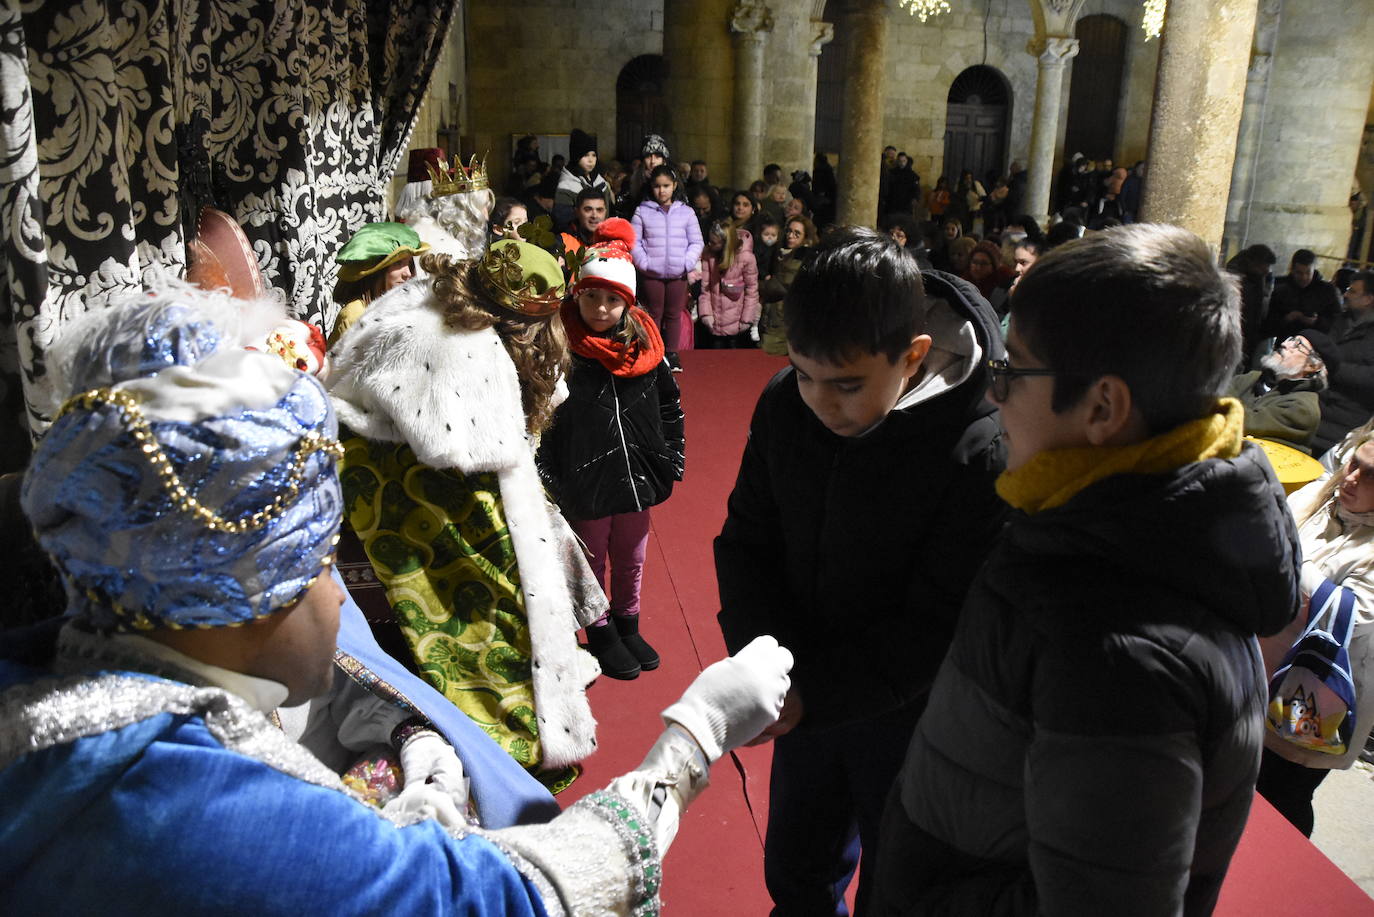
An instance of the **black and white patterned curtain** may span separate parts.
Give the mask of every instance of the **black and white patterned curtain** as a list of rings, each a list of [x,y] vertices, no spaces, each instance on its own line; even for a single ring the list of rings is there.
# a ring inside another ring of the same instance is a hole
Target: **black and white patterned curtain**
[[[20,440],[47,425],[45,350],[67,321],[138,289],[154,265],[182,273],[188,232],[201,205],[214,204],[242,223],[266,280],[296,316],[326,326],[333,318],[334,253],[362,223],[386,218],[386,187],[401,158],[458,0],[0,0],[0,374],[0,470],[14,468]]]

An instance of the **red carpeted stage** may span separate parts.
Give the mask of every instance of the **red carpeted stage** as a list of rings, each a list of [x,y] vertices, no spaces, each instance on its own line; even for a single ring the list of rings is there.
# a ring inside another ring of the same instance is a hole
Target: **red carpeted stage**
[[[589,692],[599,724],[599,752],[587,761],[585,774],[560,800],[565,806],[636,765],[661,727],[657,713],[675,699],[702,668],[725,653],[715,618],[718,606],[711,542],[721,528],[756,396],[770,377],[786,362],[758,351],[692,351],[681,354],[685,372],[678,376],[687,423],[687,472],[671,499],[655,511],[643,589],[642,631],[664,658],[661,668],[626,683],[601,677]],[[770,902],[763,884],[762,841],[766,819],[770,747],[744,748],[713,767],[713,784],[687,814],[665,864],[664,906],[685,917],[723,914],[766,915]],[[1314,910],[1333,915],[1374,914],[1374,902],[1258,797],[1216,912],[1228,915],[1308,915]]]

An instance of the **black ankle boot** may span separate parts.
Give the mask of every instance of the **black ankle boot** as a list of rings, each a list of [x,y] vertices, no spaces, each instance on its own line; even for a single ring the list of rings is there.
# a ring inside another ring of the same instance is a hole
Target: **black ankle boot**
[[[638,662],[640,670],[650,671],[660,667],[660,655],[639,635],[639,615],[623,616],[611,614],[611,616],[622,643]]]
[[[616,627],[609,623],[602,625],[590,625],[585,628],[588,641],[588,648],[597,659],[603,673],[609,677],[620,680],[631,680],[637,678],[641,670],[641,665],[636,661],[636,657],[621,639]]]

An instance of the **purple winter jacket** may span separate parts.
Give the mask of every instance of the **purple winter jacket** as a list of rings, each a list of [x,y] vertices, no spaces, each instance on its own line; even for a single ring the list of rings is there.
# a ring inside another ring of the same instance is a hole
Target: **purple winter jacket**
[[[703,240],[695,212],[685,203],[673,200],[666,210],[652,199],[640,203],[631,219],[636,236],[633,258],[636,268],[650,277],[668,279],[680,277],[695,269],[703,249]]]

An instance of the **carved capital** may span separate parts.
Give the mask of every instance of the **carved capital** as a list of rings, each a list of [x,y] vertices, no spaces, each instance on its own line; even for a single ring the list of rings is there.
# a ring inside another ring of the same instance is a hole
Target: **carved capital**
[[[1036,22],[1036,32],[1038,36],[1072,35],[1076,21],[1086,0],[1031,0],[1032,12]]]
[[[1066,36],[1037,37],[1028,42],[1027,51],[1038,58],[1041,68],[1062,67],[1079,52],[1079,43],[1077,39]]]
[[[813,57],[819,57],[822,52],[823,46],[834,39],[834,26],[831,22],[811,21],[811,38],[809,48],[809,54]]]
[[[730,30],[743,39],[761,40],[773,29],[774,23],[771,11],[767,5],[759,0],[740,0],[731,12]]]

